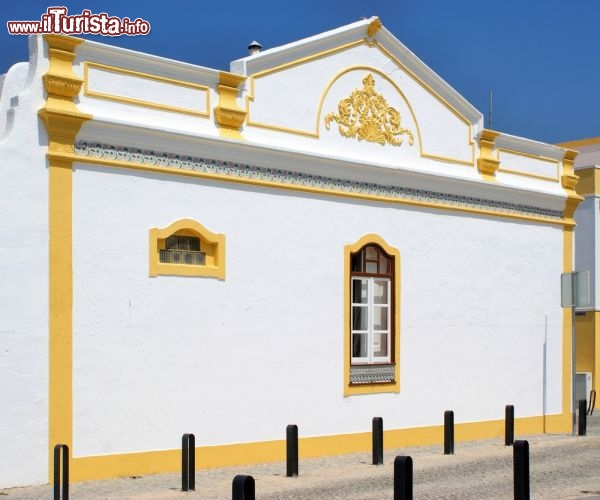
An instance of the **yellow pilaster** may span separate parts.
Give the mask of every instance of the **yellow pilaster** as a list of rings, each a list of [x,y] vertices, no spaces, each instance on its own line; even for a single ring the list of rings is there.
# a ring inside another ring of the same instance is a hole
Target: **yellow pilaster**
[[[72,161],[59,157],[61,153],[73,153],[76,136],[82,124],[92,117],[79,112],[72,99],[80,92],[83,81],[72,72],[72,64],[75,57],[75,47],[83,41],[58,35],[46,35],[45,39],[49,47],[50,66],[43,79],[48,98],[38,113],[45,124],[48,135],[49,209],[49,411],[49,480],[52,481],[52,461],[54,444],[66,444],[72,449],[72,314],[73,296],[72,273]]]
[[[239,108],[236,101],[239,90],[238,89],[239,85],[245,81],[245,77],[240,75],[226,72],[220,72],[220,78],[218,87],[219,101],[218,106],[214,108],[215,119],[219,127],[221,136],[236,139],[243,139],[239,129],[242,125],[246,117],[246,111]]]

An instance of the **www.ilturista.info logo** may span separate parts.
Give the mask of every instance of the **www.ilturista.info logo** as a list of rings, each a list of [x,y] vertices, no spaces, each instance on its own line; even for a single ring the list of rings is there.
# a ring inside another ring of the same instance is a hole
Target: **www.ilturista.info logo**
[[[150,23],[139,18],[132,21],[127,17],[121,18],[109,16],[105,13],[94,14],[89,10],[83,10],[80,15],[67,15],[68,10],[65,6],[47,8],[47,12],[41,16],[41,21],[6,21],[9,34],[18,35],[41,34],[94,34],[108,36],[116,36],[127,35],[132,36],[149,34],[150,30]]]

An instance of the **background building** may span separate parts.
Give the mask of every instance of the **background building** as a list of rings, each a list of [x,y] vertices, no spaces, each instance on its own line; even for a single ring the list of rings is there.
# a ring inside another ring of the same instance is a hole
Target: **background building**
[[[600,276],[597,272],[600,261],[600,222],[599,218],[600,206],[600,138],[591,138],[561,144],[561,146],[578,150],[579,154],[574,165],[580,180],[577,186],[577,191],[584,199],[575,214],[576,226],[576,244],[575,258],[577,271],[590,271],[590,294],[591,302],[588,307],[578,308],[576,315],[576,368],[579,373],[579,398],[589,399],[590,389],[599,390],[598,377],[600,370],[600,298],[597,293]]]

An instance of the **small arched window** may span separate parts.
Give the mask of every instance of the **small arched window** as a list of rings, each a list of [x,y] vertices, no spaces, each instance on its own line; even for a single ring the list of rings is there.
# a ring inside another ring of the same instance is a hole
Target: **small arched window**
[[[154,228],[150,229],[150,276],[167,275],[195,276],[214,277],[225,280],[225,237],[221,234],[214,234],[197,222],[190,219],[182,219],[162,229]]]

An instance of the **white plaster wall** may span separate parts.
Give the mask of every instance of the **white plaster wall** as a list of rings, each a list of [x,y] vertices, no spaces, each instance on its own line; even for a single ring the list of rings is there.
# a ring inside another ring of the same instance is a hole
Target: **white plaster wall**
[[[47,482],[48,474],[48,252],[48,189],[45,153],[47,141],[44,127],[36,112],[44,100],[40,78],[48,65],[42,58],[41,38],[32,38],[30,45],[30,65],[27,77],[22,73],[22,63],[18,64],[20,76],[20,86],[4,85],[2,99],[11,98],[11,108],[2,110],[11,114],[11,127],[0,143],[0,226],[2,233],[0,240],[0,382],[2,389],[2,403],[0,407],[0,462],[2,470],[0,474],[0,488]],[[29,84],[35,75],[35,84]],[[3,94],[13,91],[12,96]]]
[[[546,412],[561,413],[561,347],[562,314],[558,286],[562,263],[562,230],[554,227],[319,196],[81,165],[74,174],[74,456],[177,448],[182,432],[195,432],[199,446],[283,438],[286,424],[297,423],[303,436],[369,431],[372,417],[382,415],[387,429],[441,424],[444,410],[454,409],[457,422],[502,419],[504,405],[514,403],[518,417],[543,414],[543,347],[547,341]],[[343,397],[343,247],[370,232],[377,233],[401,252],[401,393]],[[163,227],[180,218],[192,218],[227,237],[227,280],[178,277],[148,277],[148,229]]]

